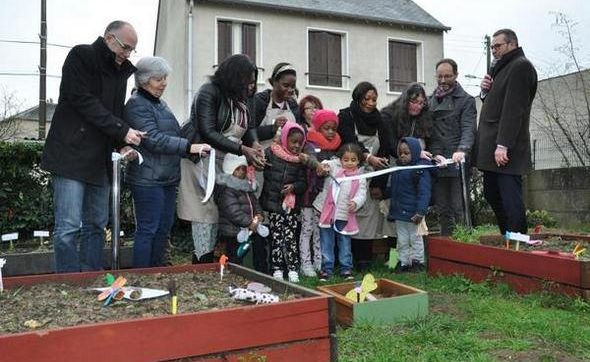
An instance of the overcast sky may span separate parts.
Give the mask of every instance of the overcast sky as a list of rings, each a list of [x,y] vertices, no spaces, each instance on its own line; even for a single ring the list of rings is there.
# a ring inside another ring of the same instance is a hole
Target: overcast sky
[[[554,49],[564,42],[553,26],[556,17],[550,13],[559,11],[568,14],[570,18],[578,23],[575,36],[582,65],[590,67],[590,0],[498,0],[490,1],[468,0],[415,0],[416,3],[452,30],[445,34],[445,56],[453,58],[458,62],[460,74],[484,75],[486,63],[482,41],[484,36],[500,28],[509,27],[516,31],[525,53],[537,67],[541,77],[547,76],[553,64],[563,68],[565,61]],[[93,42],[111,20],[120,19],[128,21],[134,25],[139,35],[138,52],[131,60],[135,62],[140,56],[153,54],[158,0],[47,0],[47,16],[48,42],[68,46]],[[40,0],[0,0],[0,86],[15,94],[23,102],[21,109],[38,104],[38,76],[10,76],[1,73],[38,73],[39,45],[10,43],[4,41],[38,41],[40,14]],[[48,75],[59,76],[68,49],[54,46],[48,46]],[[47,81],[47,97],[57,100],[59,93],[59,78],[49,77]],[[470,93],[476,94],[478,81],[460,77],[460,81]]]

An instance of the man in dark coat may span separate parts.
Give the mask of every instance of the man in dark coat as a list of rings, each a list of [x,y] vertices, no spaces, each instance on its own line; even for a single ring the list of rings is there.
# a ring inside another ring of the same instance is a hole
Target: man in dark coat
[[[433,117],[433,126],[430,145],[430,150],[437,161],[451,158],[457,163],[464,162],[471,150],[475,139],[477,112],[474,98],[466,92],[457,81],[458,71],[457,63],[451,59],[441,59],[435,67],[438,86],[429,99],[429,107]],[[435,203],[440,217],[441,235],[446,236],[451,235],[456,224],[463,221],[463,210],[461,181],[458,167],[451,166],[440,170],[433,191]]]
[[[476,144],[476,166],[483,171],[484,185],[484,196],[494,211],[501,232],[504,236],[506,231],[527,233],[527,224],[522,193],[522,175],[528,173],[532,167],[529,130],[531,106],[537,90],[537,74],[531,62],[526,58],[515,33],[509,29],[502,29],[494,33],[491,48],[496,62],[481,83],[483,105],[480,116]]]
[[[56,272],[75,272],[102,269],[102,251],[104,243],[104,228],[108,222],[109,180],[111,167],[111,154],[115,146],[140,143],[143,133],[131,128],[122,120],[127,80],[136,68],[127,60],[137,43],[137,36],[133,27],[124,21],[115,21],[107,26],[103,37],[99,37],[93,44],[75,46],[69,53],[63,65],[59,100],[45,145],[41,166],[52,174],[53,195],[55,220],[54,235]],[[120,152],[131,150],[127,145]],[[80,249],[78,253],[78,240]]]

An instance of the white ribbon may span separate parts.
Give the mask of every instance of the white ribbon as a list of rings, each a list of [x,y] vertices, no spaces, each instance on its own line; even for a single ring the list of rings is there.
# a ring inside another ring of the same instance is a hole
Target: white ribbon
[[[126,152],[122,154],[117,152],[112,152],[112,161],[123,160],[124,160],[126,156],[130,155],[132,152],[136,152],[138,157],[138,163],[141,165],[144,161],[143,157],[140,152],[134,149],[131,149]]]
[[[216,158],[216,152],[215,148],[211,148],[209,154],[209,161],[207,178],[207,182],[205,196],[202,201],[203,204],[207,203],[211,197],[213,193],[215,182],[216,172],[215,168]]]
[[[335,180],[337,183],[341,183],[344,181],[350,181],[363,179],[370,178],[403,170],[412,169],[422,169],[440,167],[455,163],[452,159],[445,159],[444,161],[438,164],[434,165],[423,165],[401,166],[397,166],[375,171],[351,176],[344,177],[340,177]]]

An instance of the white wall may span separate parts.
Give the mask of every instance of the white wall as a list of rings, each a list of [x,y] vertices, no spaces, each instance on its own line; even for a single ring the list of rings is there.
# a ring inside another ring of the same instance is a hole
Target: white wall
[[[261,23],[262,44],[262,61],[256,64],[264,69],[260,79],[266,80],[270,75],[275,64],[284,61],[292,63],[298,72],[298,86],[301,96],[313,94],[319,97],[327,108],[338,109],[346,107],[350,103],[352,90],[357,83],[364,80],[372,82],[379,90],[379,108],[396,99],[399,93],[389,93],[387,83],[388,39],[413,40],[420,42],[418,57],[418,81],[426,83],[426,87],[429,92],[435,87],[434,68],[437,61],[443,57],[443,36],[441,32],[418,30],[402,30],[399,26],[387,25],[380,25],[347,19],[321,17],[292,12],[282,13],[249,7],[233,7],[199,2],[195,12],[194,25],[193,79],[195,92],[214,71],[216,47],[216,19],[221,18],[252,21]],[[309,27],[343,32],[347,33],[349,87],[342,89],[325,89],[307,86],[307,34]],[[186,12],[187,2],[183,0],[167,0],[161,2],[156,53],[170,60],[175,70],[164,98],[168,101],[180,121],[186,118],[186,105],[181,95],[186,90],[186,83],[178,77],[182,68],[186,68],[185,62],[186,34]],[[259,84],[260,91],[269,85]]]

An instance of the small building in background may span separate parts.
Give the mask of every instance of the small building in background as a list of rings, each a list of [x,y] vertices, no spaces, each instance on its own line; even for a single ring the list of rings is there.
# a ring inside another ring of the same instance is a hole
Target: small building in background
[[[37,105],[5,119],[0,121],[0,141],[31,140],[37,140],[39,135],[39,106]],[[53,115],[56,109],[57,103],[53,103],[53,99],[49,99],[46,104],[46,135],[48,133]]]
[[[210,0],[160,0],[159,4],[154,54],[167,58],[174,70],[169,79],[168,88],[164,97],[180,120],[188,118],[188,110],[193,96],[214,72],[219,63],[232,54],[241,53],[249,55],[259,68],[258,90],[266,88],[274,66],[280,62],[292,62],[298,74],[297,83],[300,97],[311,94],[319,97],[327,108],[337,109],[349,106],[353,86],[362,81],[371,81],[379,91],[379,107],[383,107],[397,97],[409,82],[421,82],[430,91],[435,88],[434,68],[437,61],[443,57],[443,33],[449,29],[413,2],[407,0]]]

